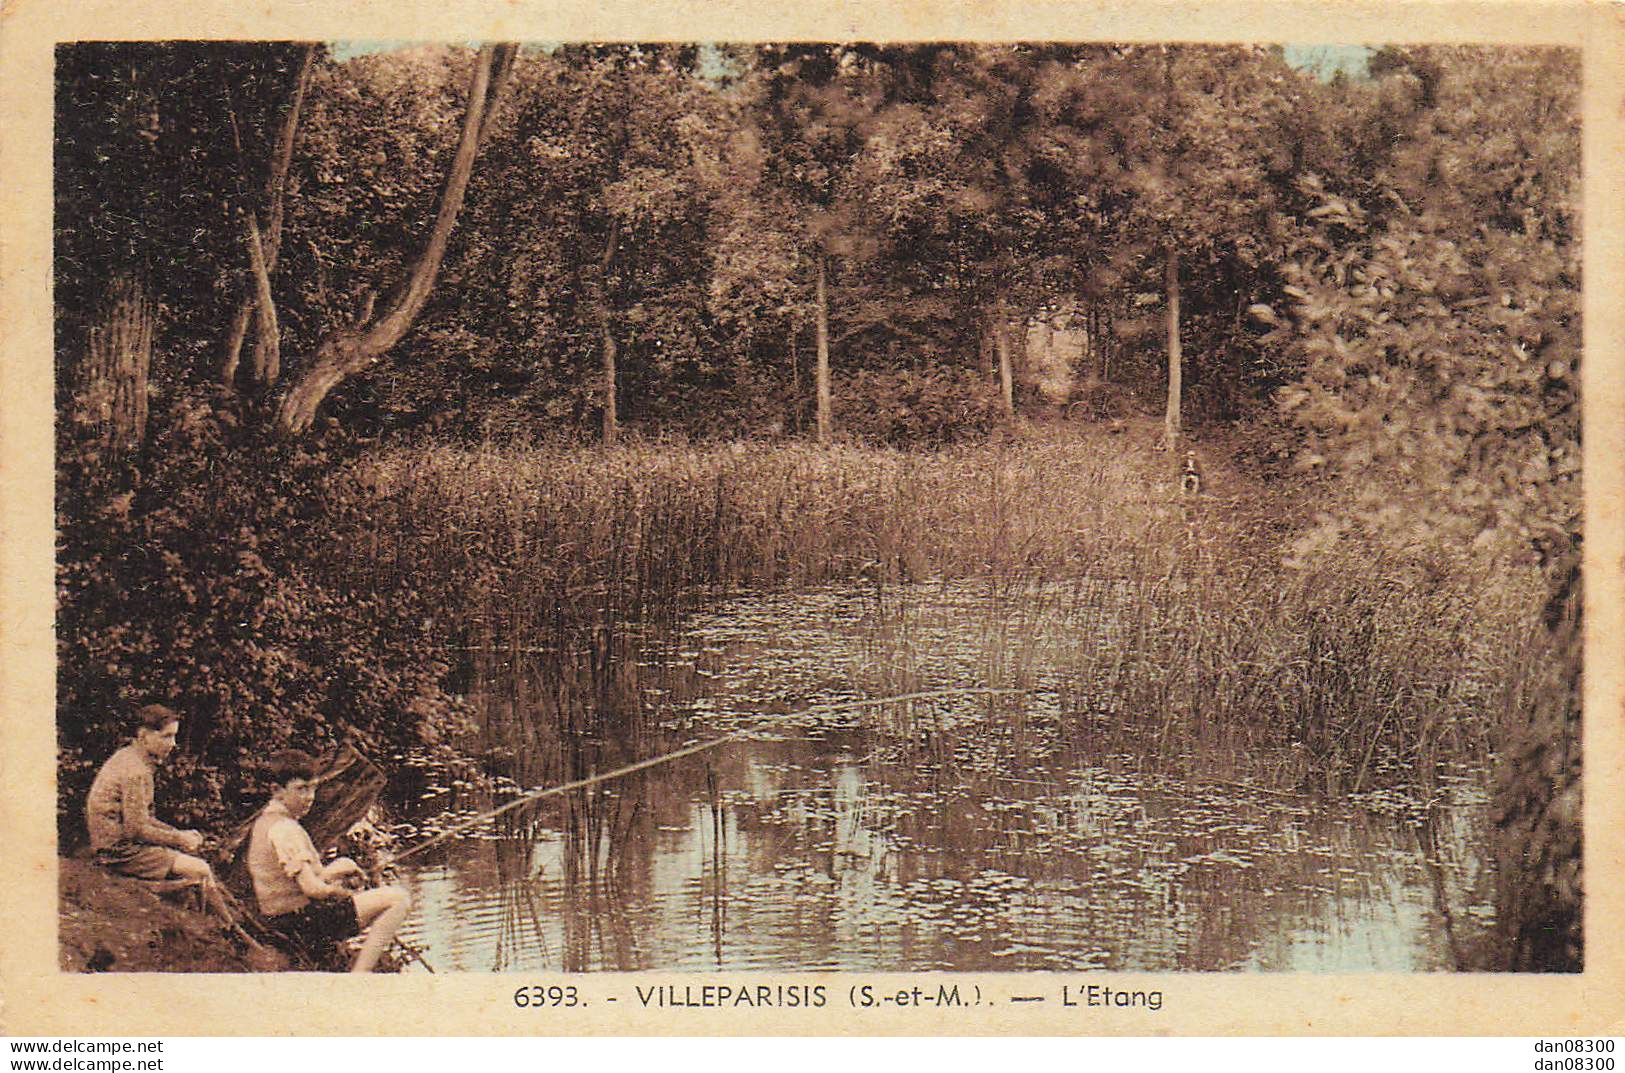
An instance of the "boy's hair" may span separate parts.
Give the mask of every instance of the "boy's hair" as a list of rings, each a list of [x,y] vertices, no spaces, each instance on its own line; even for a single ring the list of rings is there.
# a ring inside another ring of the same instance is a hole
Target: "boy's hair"
[[[151,703],[138,708],[133,717],[133,729],[137,731],[144,730],[160,730],[169,723],[180,721],[180,715],[171,709],[161,704]]]
[[[273,784],[278,787],[283,786],[294,779],[314,780],[320,772],[320,763],[315,757],[301,750],[291,749],[278,752],[271,757],[268,770]]]

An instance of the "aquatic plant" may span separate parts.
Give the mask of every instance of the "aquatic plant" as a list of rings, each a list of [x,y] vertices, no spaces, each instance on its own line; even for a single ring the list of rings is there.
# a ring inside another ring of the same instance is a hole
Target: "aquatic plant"
[[[909,583],[976,576],[988,584],[983,658],[987,685],[1026,685],[1039,635],[1006,612],[1034,615],[1043,601],[1071,622],[1065,707],[1079,734],[1097,733],[1104,720],[1154,721],[1163,754],[1273,758],[1256,776],[1269,784],[1341,794],[1403,784],[1426,794],[1443,763],[1487,763],[1507,714],[1544,696],[1530,668],[1538,665],[1540,582],[1534,570],[1444,547],[1398,546],[1354,531],[1307,546],[1283,519],[1298,512],[1292,494],[1259,484],[1218,458],[1209,478],[1216,494],[1194,502],[1177,497],[1159,456],[1109,435],[1049,436],[924,453],[839,447],[631,443],[607,452],[545,447],[376,453],[344,477],[371,491],[376,540],[355,567],[374,588],[400,584],[431,595],[467,649],[487,653],[588,652],[594,687],[571,689],[613,727],[633,719],[605,682],[636,660],[627,637],[673,626],[704,600],[729,592],[850,581],[877,593],[871,640],[876,692],[928,687],[910,630]]]

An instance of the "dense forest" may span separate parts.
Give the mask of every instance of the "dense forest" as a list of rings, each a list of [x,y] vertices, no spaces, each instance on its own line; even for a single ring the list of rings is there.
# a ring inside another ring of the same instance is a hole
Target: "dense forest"
[[[1253,637],[1172,633],[1148,673],[1185,683],[1193,703],[1233,686],[1275,734],[1304,740],[1343,787],[1370,786],[1384,754],[1407,771],[1471,740],[1493,758],[1506,942],[1481,966],[1549,969],[1579,966],[1580,146],[1578,57],[1569,50],[1424,46],[1373,50],[1364,70],[1325,78],[1289,65],[1281,47],[1076,44],[419,46],[356,56],[327,44],[170,42],[65,44],[57,50],[55,221],[60,802],[67,849],[86,785],[131,704],[159,698],[186,713],[171,811],[219,830],[260,788],[254,759],[293,740],[357,738],[382,751],[452,741],[466,720],[467,653],[551,638],[582,650],[600,685],[621,652],[606,622],[660,620],[721,590],[805,584],[869,571],[903,579],[982,571],[1079,571],[1075,534],[1096,526],[1090,570],[1175,572],[1195,523],[1158,505],[1117,559],[1109,514],[1075,520],[1095,485],[1055,483],[1074,468],[1132,454],[1172,488],[1187,448],[1233,479],[1206,508],[1212,623],[1253,610],[1279,627],[1280,663]],[[1486,638],[1509,663],[1472,697],[1450,686],[1456,631]],[[1364,654],[1365,679],[1324,677],[1316,646]],[[949,469],[1025,478],[964,501]],[[1390,718],[1399,694],[1424,714]]]

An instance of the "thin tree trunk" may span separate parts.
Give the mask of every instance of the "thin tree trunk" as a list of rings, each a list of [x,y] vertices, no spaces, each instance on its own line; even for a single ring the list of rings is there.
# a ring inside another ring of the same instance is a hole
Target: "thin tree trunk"
[[[751,359],[754,346],[754,330],[747,326],[735,351],[734,372],[734,382],[736,390],[747,390],[752,379],[751,367]]]
[[[314,66],[316,47],[312,44],[306,48],[291,102],[278,136],[266,190],[269,211],[261,249],[266,277],[275,272],[278,261],[285,209],[286,187],[303,103]],[[221,383],[229,387],[234,385],[238,372],[241,351],[253,313],[262,300],[256,278],[250,285],[235,310],[223,351],[220,375]],[[253,365],[255,381],[268,387],[280,376],[279,359],[268,359],[264,351],[274,342],[262,334],[256,344],[256,353]],[[262,375],[269,370],[269,379]]]
[[[1116,355],[1115,319],[1110,308],[1102,310],[1100,317],[1100,328],[1102,339],[1101,376],[1103,380],[1111,382],[1112,361]]]
[[[229,388],[235,386],[240,360],[241,350],[247,335],[248,328],[258,304],[251,298],[245,298],[235,309],[222,351],[222,357],[219,378],[221,384]]]
[[[155,308],[142,282],[123,274],[111,280],[99,322],[90,328],[74,403],[79,421],[91,428],[103,460],[133,450],[143,442],[148,414],[147,389],[156,319]]]
[[[1013,389],[1013,374],[1010,343],[1008,336],[1009,330],[1005,302],[1001,297],[997,305],[993,325],[994,345],[998,362],[998,371],[1002,405],[1007,416],[1013,417],[1015,413]]]
[[[979,366],[983,381],[991,384],[995,375],[994,345],[992,328],[984,315],[979,321],[977,342]]]
[[[797,319],[793,316],[788,319],[787,350],[791,368],[792,380],[792,390],[791,397],[796,401],[792,408],[794,412],[792,424],[798,433],[801,427],[799,421],[800,407],[799,403],[801,386],[799,375],[799,363],[798,342],[799,324]]]
[[[262,236],[253,211],[244,211],[243,216],[245,227],[245,243],[248,249],[252,275],[256,288],[256,307],[258,314],[258,332],[252,365],[252,374],[255,382],[264,385],[274,384],[280,376],[280,332],[270,280],[269,267]]]
[[[816,294],[816,338],[817,442],[822,445],[829,443],[832,433],[832,407],[829,356],[829,336],[825,256],[820,252],[817,263]]]
[[[1102,382],[1107,379],[1107,358],[1102,330],[1103,318],[1098,302],[1092,300],[1089,304],[1086,321],[1090,352],[1090,367],[1093,378]]]
[[[617,381],[618,349],[613,335],[607,304],[601,297],[596,303],[601,345],[602,438],[604,445],[613,445],[618,439]]]
[[[613,335],[611,310],[608,289],[608,275],[618,241],[619,224],[617,220],[612,224],[598,268],[597,278],[591,287],[592,301],[600,338],[601,352],[602,440],[606,446],[615,444],[618,438],[618,404],[617,379],[618,349]]]
[[[468,103],[458,147],[426,244],[413,265],[407,281],[381,316],[369,325],[333,330],[318,346],[304,374],[282,400],[276,423],[286,433],[299,433],[309,428],[322,401],[339,384],[382,358],[403,338],[429,297],[464,197],[483,132],[488,131],[510,76],[516,45],[483,46],[476,57]]]
[[[1168,382],[1164,444],[1167,450],[1173,451],[1177,449],[1181,428],[1182,356],[1180,337],[1180,292],[1178,255],[1171,241],[1167,248],[1165,269]]]

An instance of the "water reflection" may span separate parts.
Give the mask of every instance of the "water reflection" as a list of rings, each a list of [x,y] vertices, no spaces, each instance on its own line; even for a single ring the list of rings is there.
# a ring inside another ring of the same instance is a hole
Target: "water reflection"
[[[589,667],[554,659],[488,671],[481,739],[518,785],[543,785],[602,771],[724,731],[760,728],[723,747],[503,815],[492,829],[448,841],[416,859],[416,912],[406,934],[439,970],[1210,970],[1409,971],[1458,969],[1489,926],[1490,877],[1482,863],[1486,805],[1473,776],[1449,781],[1430,810],[1383,809],[1273,791],[1242,777],[1281,758],[1152,757],[1154,732],[1122,723],[1096,734],[1063,733],[1063,632],[1075,629],[1062,601],[1006,599],[983,588],[920,588],[900,607],[858,590],[736,600],[690,620],[678,635],[623,649],[612,689]],[[961,696],[795,718],[784,715],[820,701],[985,684],[1027,687],[1027,697]],[[490,794],[453,786],[440,794],[411,792],[413,820],[425,832],[491,805]]]

